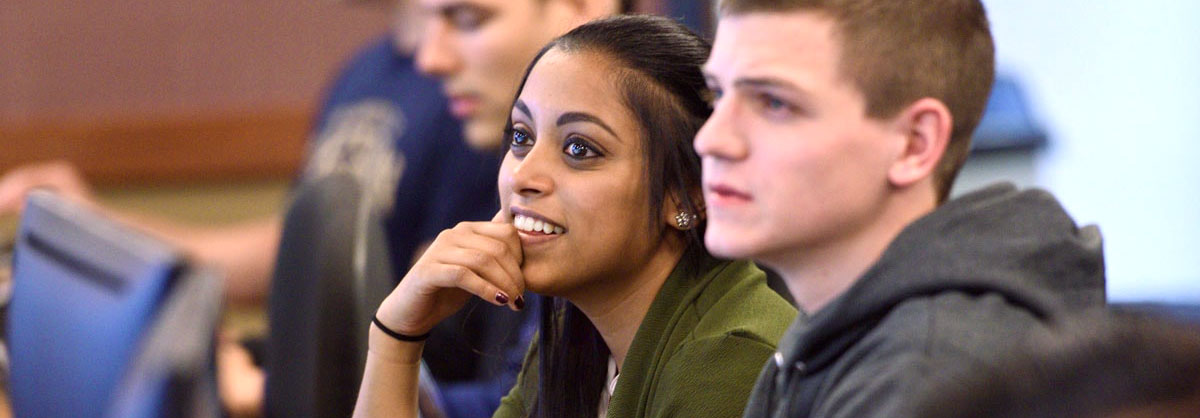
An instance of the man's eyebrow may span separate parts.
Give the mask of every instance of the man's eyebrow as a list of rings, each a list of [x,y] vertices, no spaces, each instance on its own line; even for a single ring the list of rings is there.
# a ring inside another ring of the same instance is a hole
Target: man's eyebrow
[[[530,110],[526,104],[521,100],[519,99],[514,102],[514,107],[523,113],[524,113],[526,117],[532,119],[532,114]]]
[[[794,91],[798,93],[805,93],[806,90],[798,86],[793,82],[779,77],[766,75],[760,76],[741,76],[734,79],[733,87],[752,87],[784,89]],[[707,69],[702,69],[702,73],[706,82],[710,86],[720,85],[719,78]]]
[[[795,85],[795,83],[775,77],[765,76],[756,76],[754,77],[741,77],[736,79],[733,83],[735,87],[744,87],[767,88],[788,90],[797,94],[805,94],[807,91]]]
[[[561,126],[572,123],[579,122],[588,122],[599,126],[615,137],[619,138],[615,131],[599,118],[593,115],[583,112],[566,112],[559,117],[556,125]]]
[[[427,13],[439,15],[447,18],[456,12],[466,9],[476,7],[464,2],[454,2],[452,3],[422,7]]]

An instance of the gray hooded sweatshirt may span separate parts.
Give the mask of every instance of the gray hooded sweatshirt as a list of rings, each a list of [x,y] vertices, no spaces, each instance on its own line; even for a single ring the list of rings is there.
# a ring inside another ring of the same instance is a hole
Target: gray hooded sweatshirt
[[[1040,190],[1018,191],[1010,184],[992,186],[948,202],[905,228],[873,266],[839,297],[810,317],[801,316],[783,337],[773,358],[760,375],[745,412],[745,417],[909,417],[912,404],[937,379],[969,368],[992,367],[1004,352],[1033,332],[1051,332],[1065,313],[1083,308],[1103,306],[1105,281],[1100,233],[1095,226],[1079,228],[1049,193]]]

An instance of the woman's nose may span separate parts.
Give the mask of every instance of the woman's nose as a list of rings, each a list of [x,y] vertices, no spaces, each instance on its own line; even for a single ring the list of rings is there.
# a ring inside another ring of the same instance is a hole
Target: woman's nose
[[[554,187],[553,177],[551,172],[555,162],[552,147],[536,144],[522,159],[517,160],[511,171],[512,191],[524,197],[534,197],[551,193]]]

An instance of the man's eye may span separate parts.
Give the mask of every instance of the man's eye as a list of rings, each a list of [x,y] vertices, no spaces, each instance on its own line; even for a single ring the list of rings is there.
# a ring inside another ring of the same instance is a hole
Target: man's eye
[[[486,21],[488,14],[480,10],[468,8],[457,8],[447,13],[447,18],[455,28],[460,30],[469,31],[477,29]]]
[[[789,102],[770,94],[760,94],[757,100],[758,104],[765,113],[770,115],[782,117],[795,115],[798,111],[795,105]]]
[[[769,95],[763,95],[762,100],[764,107],[768,109],[768,110],[777,111],[785,110],[789,107],[787,103],[773,96]]]

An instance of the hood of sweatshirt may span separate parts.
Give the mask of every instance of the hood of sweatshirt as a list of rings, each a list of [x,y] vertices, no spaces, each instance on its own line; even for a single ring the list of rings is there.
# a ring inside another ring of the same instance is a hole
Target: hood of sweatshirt
[[[1012,184],[997,184],[952,200],[906,227],[893,241],[878,260],[849,289],[807,320],[793,325],[806,328],[801,338],[784,338],[779,347],[784,365],[803,359],[811,369],[820,369],[836,359],[836,355],[859,338],[897,305],[912,298],[952,291],[974,294],[999,294],[1012,304],[1023,307],[1039,318],[1051,318],[1057,310],[1103,305],[1105,281],[1101,234],[1096,226],[1079,227],[1051,195],[1043,190],[1017,190]]]

